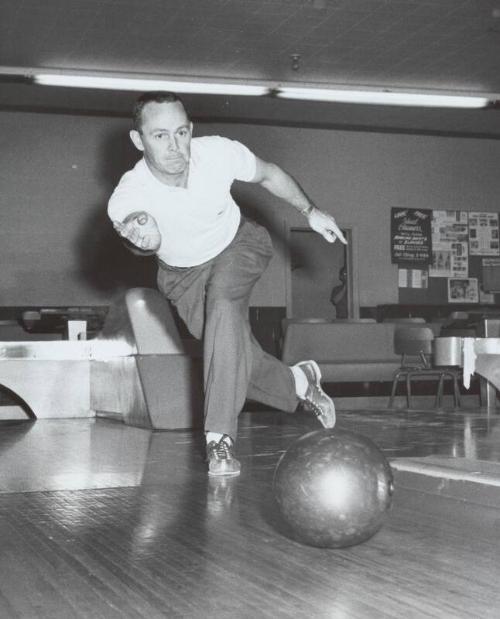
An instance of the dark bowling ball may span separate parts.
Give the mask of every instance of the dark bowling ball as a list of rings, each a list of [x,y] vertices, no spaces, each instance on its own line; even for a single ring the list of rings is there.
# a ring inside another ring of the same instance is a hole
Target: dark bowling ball
[[[311,432],[301,437],[281,456],[275,471],[273,488],[280,514],[289,527],[291,536],[298,541],[312,546],[334,548],[340,548],[361,543],[373,536],[382,526],[387,511],[390,506],[393,489],[393,479],[390,465],[378,447],[369,439],[351,432],[329,429]]]

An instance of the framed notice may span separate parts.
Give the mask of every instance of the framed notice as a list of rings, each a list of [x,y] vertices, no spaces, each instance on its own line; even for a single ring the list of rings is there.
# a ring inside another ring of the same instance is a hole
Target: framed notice
[[[469,212],[469,249],[470,255],[490,255],[495,256],[500,255],[499,236],[499,219],[497,213],[483,212]]]
[[[433,212],[431,227],[432,231],[432,261],[429,271],[429,277],[446,277],[467,278],[469,273],[468,254],[468,239],[468,212],[437,210]]]
[[[500,258],[482,258],[482,270],[481,274],[482,278],[482,288],[485,293],[500,293]]]
[[[411,269],[424,269],[431,261],[431,228],[432,210],[396,208],[391,208],[391,255],[392,263]]]
[[[398,284],[400,288],[416,288],[423,289],[428,287],[428,273],[426,270],[414,269],[404,269],[399,268],[398,271]]]
[[[478,278],[448,278],[448,302],[453,303],[479,303],[479,293]]]

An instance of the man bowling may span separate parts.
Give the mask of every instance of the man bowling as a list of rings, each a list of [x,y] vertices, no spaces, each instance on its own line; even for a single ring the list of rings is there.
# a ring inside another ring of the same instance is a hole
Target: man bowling
[[[315,361],[307,360],[290,367],[263,351],[250,331],[248,310],[251,291],[269,263],[273,251],[269,233],[265,228],[243,217],[230,192],[234,180],[257,183],[304,215],[310,227],[331,243],[337,239],[346,242],[333,217],[315,207],[296,181],[276,164],[261,160],[241,143],[218,136],[192,138],[193,126],[181,101],[175,93],[149,92],[139,98],[134,109],[134,127],[129,134],[133,143],[143,156],[133,169],[124,174],[109,200],[108,213],[116,230],[135,253],[155,253],[158,264],[157,282],[160,291],[175,307],[191,333],[203,342],[204,380],[204,420],[209,475],[239,475],[241,466],[234,453],[238,418],[247,397],[286,412],[294,412],[300,402],[315,415],[324,427],[331,428],[335,423],[334,401],[320,388],[321,372]]]

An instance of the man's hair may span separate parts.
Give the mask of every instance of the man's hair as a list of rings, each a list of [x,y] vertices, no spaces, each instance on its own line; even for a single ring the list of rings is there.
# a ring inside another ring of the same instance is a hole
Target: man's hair
[[[133,121],[134,129],[140,132],[142,124],[142,110],[147,104],[152,102],[159,103],[169,103],[180,102],[183,106],[185,110],[184,104],[180,97],[175,92],[161,91],[151,91],[143,94],[136,101],[133,111]]]

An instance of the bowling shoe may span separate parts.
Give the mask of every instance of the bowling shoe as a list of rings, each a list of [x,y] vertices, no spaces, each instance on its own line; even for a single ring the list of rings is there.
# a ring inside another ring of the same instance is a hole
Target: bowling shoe
[[[309,384],[305,396],[300,398],[303,403],[305,409],[311,411],[315,414],[322,425],[326,428],[334,428],[336,421],[335,405],[333,401],[323,390],[320,383],[321,379],[321,372],[318,365],[315,361],[309,360],[295,364],[305,373]]]
[[[234,442],[228,435],[224,435],[219,441],[211,441],[207,446],[208,473],[213,476],[230,475],[234,476],[240,474],[240,462],[235,458],[233,453],[234,447]]]

